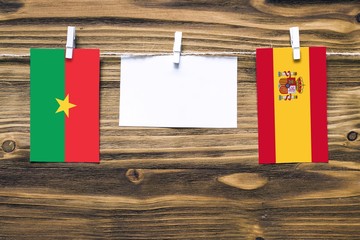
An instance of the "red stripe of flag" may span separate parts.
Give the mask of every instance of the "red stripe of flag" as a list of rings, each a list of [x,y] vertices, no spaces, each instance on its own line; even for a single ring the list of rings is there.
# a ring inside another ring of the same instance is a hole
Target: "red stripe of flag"
[[[77,106],[72,108],[69,111],[69,117],[66,117],[65,128],[65,162],[99,162],[99,63],[99,49],[74,49],[73,58],[66,60],[65,73],[66,71],[65,96],[69,93],[69,101]]]
[[[265,49],[256,49],[256,67],[257,89],[258,111],[258,131],[259,153],[259,163],[264,164],[268,164],[275,163],[276,156],[275,143],[275,132],[274,99],[274,83],[273,76],[274,78],[273,67],[273,48],[269,48]]]
[[[311,130],[312,156],[312,162],[328,162],[328,147],[327,124],[327,88],[326,65],[326,47],[310,47],[309,50],[310,80],[311,81],[310,86]]]

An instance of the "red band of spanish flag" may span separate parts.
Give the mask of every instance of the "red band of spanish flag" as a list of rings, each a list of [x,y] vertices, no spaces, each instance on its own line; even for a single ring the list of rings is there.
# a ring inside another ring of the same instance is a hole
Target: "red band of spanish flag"
[[[328,152],[326,98],[327,89],[326,80],[326,48],[322,47],[313,47],[309,48],[301,48],[301,61],[294,61],[292,57],[292,48],[257,49],[256,54],[257,89],[258,93],[258,115],[259,163],[264,164],[298,162],[328,162]]]

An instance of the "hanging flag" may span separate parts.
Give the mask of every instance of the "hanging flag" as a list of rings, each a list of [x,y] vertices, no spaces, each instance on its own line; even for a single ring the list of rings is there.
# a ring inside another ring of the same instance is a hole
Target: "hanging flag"
[[[30,56],[30,162],[99,162],[99,53],[99,49],[73,49],[73,59],[65,59],[65,50],[61,49],[30,49]]]
[[[256,49],[256,56],[257,91],[258,103],[258,130],[259,152],[259,163],[264,164],[298,162],[328,162],[327,114],[327,106],[326,51],[326,47],[303,47],[301,50],[301,58],[298,62],[293,60],[292,52],[292,48],[278,48]]]

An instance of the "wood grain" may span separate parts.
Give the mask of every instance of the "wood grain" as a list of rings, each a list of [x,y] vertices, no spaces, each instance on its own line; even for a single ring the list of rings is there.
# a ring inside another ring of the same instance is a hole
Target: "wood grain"
[[[0,57],[0,239],[243,239],[358,239],[360,235],[360,137],[352,141],[347,139],[348,132],[360,133],[360,86],[359,75],[360,56],[328,55],[328,108],[329,164],[287,164],[264,166],[257,164],[257,128],[255,55],[238,55],[238,127],[234,129],[210,129],[130,128],[118,127],[118,110],[120,75],[120,59],[108,56],[101,58],[101,143],[101,164],[29,164],[29,57]],[[35,0],[0,1],[0,54],[27,54],[32,47],[64,47],[66,39],[66,25],[77,26],[77,48],[100,48],[101,52],[172,52],[173,31],[183,31],[183,51],[209,52],[216,51],[254,51],[259,47],[276,47],[289,46],[288,27],[300,26],[302,46],[325,45],[329,52],[360,53],[359,20],[360,5],[358,1],[313,1],[217,0],[213,1],[197,0],[121,0],[94,1],[90,0],[55,1]]]

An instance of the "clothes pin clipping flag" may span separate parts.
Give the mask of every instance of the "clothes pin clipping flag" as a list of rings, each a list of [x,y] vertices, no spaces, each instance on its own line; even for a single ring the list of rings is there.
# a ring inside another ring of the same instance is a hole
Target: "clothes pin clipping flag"
[[[71,26],[68,26],[67,35],[66,52],[66,59],[72,59],[73,55],[73,50],[75,47],[75,27]]]
[[[300,44],[299,31],[299,27],[293,27],[291,28],[290,29],[290,34],[291,46],[293,50],[293,59],[296,60],[300,60]]]

